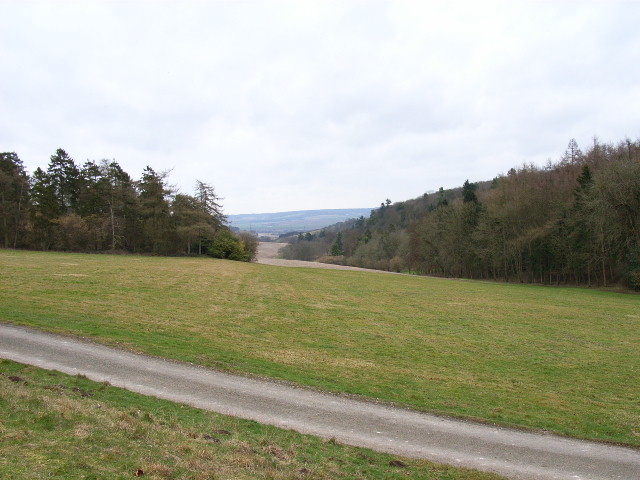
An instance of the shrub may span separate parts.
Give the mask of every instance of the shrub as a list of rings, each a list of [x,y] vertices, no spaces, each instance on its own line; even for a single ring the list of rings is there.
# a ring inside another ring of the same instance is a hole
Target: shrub
[[[218,232],[214,238],[208,250],[208,255],[217,258],[241,261],[250,261],[255,253],[248,252],[245,248],[245,245],[241,238],[235,235],[229,229],[223,229]]]

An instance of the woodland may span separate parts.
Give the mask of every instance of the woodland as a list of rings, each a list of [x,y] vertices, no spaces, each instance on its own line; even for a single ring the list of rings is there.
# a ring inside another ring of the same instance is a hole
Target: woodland
[[[257,247],[257,239],[248,233],[236,234],[227,226],[220,199],[211,185],[197,180],[194,195],[176,192],[166,181],[167,173],[159,173],[147,166],[139,180],[135,180],[114,161],[88,161],[79,167],[64,149],[59,149],[51,157],[46,170],[38,168],[29,176],[17,154],[13,152],[0,153],[0,247],[85,252],[111,252],[164,255],[207,255],[235,260],[249,261],[254,258]]]
[[[426,193],[420,198],[393,203],[388,199],[367,218],[362,217],[313,232],[301,233],[288,239],[290,244],[281,251],[284,258],[321,261],[377,269],[448,277],[501,280],[526,283],[583,285],[604,287],[615,285],[640,290],[640,142],[627,139],[617,144],[601,144],[596,140],[584,153],[573,138],[559,160],[542,166],[525,164],[487,181],[472,183],[467,180],[461,187]]]

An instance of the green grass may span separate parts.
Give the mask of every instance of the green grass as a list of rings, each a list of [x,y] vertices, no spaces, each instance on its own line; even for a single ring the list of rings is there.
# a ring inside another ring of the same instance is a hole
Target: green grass
[[[362,395],[439,413],[605,441],[640,445],[640,296],[587,289],[545,287],[328,270],[293,269],[215,260],[0,251],[0,319],[52,331],[86,336],[103,343],[226,370],[274,377],[327,390]]]
[[[0,477],[4,479],[131,479],[139,469],[147,479],[250,479],[258,478],[281,479],[360,479],[364,478],[387,479],[412,478],[460,480],[496,480],[503,477],[474,471],[438,465],[425,461],[407,459],[342,445],[335,442],[200,410],[183,405],[136,394],[100,383],[0,360]],[[403,462],[400,466],[391,465],[395,461]]]

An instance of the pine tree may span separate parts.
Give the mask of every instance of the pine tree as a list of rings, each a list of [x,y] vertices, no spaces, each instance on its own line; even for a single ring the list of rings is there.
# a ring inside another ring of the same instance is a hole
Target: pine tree
[[[331,255],[336,256],[340,256],[344,255],[344,251],[342,239],[342,232],[338,232],[338,233],[334,242],[331,248]]]
[[[60,207],[55,188],[49,175],[39,167],[34,172],[32,177],[31,198],[30,217],[34,239],[41,249],[46,250],[50,248],[53,240],[53,230],[54,222],[61,214]]]
[[[144,237],[142,241],[144,250],[159,254],[165,254],[169,252],[171,242],[170,238],[172,231],[170,227],[170,206],[168,198],[171,192],[165,185],[164,180],[166,174],[158,174],[151,167],[147,166],[138,185],[139,195],[139,213],[142,224]]]
[[[14,249],[18,244],[19,238],[26,226],[30,184],[21,160],[15,152],[0,153],[0,240],[5,248],[12,246]]]
[[[55,154],[51,156],[47,171],[51,185],[54,190],[58,205],[58,209],[61,215],[69,213],[76,213],[79,198],[80,186],[80,172],[75,164],[73,159],[62,149],[57,149]]]
[[[479,203],[475,192],[477,188],[477,184],[473,183],[470,183],[468,179],[463,183],[463,203]]]

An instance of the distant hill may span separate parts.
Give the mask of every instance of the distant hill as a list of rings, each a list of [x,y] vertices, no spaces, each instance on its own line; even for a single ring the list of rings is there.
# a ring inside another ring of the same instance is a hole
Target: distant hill
[[[371,212],[372,208],[355,208],[351,209],[335,209],[313,210],[295,211],[270,213],[227,215],[232,228],[260,233],[280,234],[293,231],[309,231],[323,228],[345,220],[357,218],[361,216],[368,217]]]

